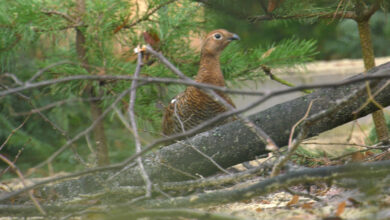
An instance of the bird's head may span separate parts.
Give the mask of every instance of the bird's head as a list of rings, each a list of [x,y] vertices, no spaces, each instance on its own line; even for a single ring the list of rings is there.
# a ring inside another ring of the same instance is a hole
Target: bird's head
[[[219,56],[220,54],[223,50],[231,41],[240,39],[238,35],[223,29],[219,29],[213,31],[208,34],[204,40],[202,47],[202,54],[207,55],[205,54],[210,55]]]

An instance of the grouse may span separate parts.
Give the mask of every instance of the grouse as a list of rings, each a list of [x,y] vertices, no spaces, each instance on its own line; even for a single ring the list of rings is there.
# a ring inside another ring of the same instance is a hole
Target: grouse
[[[184,92],[176,96],[166,108],[164,113],[162,127],[162,131],[164,135],[170,135],[183,132],[192,128],[203,122],[216,116],[221,113],[228,111],[226,107],[216,101],[200,89],[192,86],[189,86]],[[229,43],[234,40],[240,40],[239,36],[224,29],[219,29],[211,32],[205,37],[201,50],[200,65],[195,81],[200,83],[204,83],[222,87],[226,85],[224,79],[220,66],[220,54]],[[225,101],[234,107],[235,106],[230,97],[220,91],[216,91]],[[230,121],[233,119],[230,118],[218,123],[219,125]]]

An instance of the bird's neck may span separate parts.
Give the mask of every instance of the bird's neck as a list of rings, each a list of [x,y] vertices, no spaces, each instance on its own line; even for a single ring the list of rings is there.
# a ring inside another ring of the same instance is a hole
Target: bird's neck
[[[210,84],[220,86],[225,86],[225,83],[223,75],[221,70],[220,67],[219,55],[209,54],[206,53],[202,53],[201,56],[200,63],[200,67],[198,71],[198,73],[195,79],[197,82]]]

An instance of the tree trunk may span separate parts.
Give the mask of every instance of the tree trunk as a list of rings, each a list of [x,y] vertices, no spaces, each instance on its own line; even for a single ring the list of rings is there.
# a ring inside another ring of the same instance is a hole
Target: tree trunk
[[[267,153],[265,145],[249,128],[239,122],[235,121],[200,134],[178,143],[163,147],[159,150],[144,156],[144,166],[153,183],[172,181],[180,181],[214,174],[220,170],[209,160],[194,150],[190,145],[194,146],[207,155],[224,168],[254,159],[258,156]],[[354,99],[336,109],[329,115],[318,120],[309,127],[308,137],[312,137],[343,124],[376,111],[378,107],[371,103],[365,106],[360,111],[355,113],[356,110],[363,106],[367,99],[366,86],[365,81],[333,88],[326,88],[317,90],[311,94],[277,105],[249,117],[255,124],[263,129],[274,141],[280,147],[287,145],[291,128],[303,117],[311,101],[314,101],[309,115],[314,115],[332,108],[342,99],[354,93]],[[105,178],[117,172],[113,170],[102,175],[90,175],[55,186],[58,194],[70,196],[94,191],[103,188],[105,184],[110,186],[125,185],[144,185],[143,180],[137,167],[131,167],[109,182],[102,183]],[[376,101],[383,106],[390,106],[390,88],[388,84],[376,97]],[[390,62],[369,70],[369,74],[387,73],[390,77]],[[386,80],[371,81],[370,85],[373,91],[385,85]]]
[[[357,21],[358,26],[359,34],[361,45],[364,63],[364,64],[366,71],[371,69],[371,68],[375,67],[375,58],[372,45],[370,29],[369,22],[368,20]],[[383,141],[383,142],[388,141],[389,137],[389,132],[387,127],[385,118],[383,110],[379,110],[371,114],[374,122],[378,140]]]
[[[101,166],[109,164],[108,149],[104,129],[104,123],[102,119],[96,126],[93,130],[94,141],[96,148],[96,157],[98,166]],[[79,60],[84,68],[90,73],[91,73],[87,57],[86,41],[85,36],[82,31],[78,28],[76,28],[76,49]],[[98,117],[102,114],[102,110],[99,105],[101,101],[96,101],[92,100],[90,103],[91,112],[92,120],[96,121]],[[81,20],[85,12],[85,0],[77,0],[77,7],[79,15],[79,19]],[[96,97],[92,84],[86,89],[88,92],[90,97]]]

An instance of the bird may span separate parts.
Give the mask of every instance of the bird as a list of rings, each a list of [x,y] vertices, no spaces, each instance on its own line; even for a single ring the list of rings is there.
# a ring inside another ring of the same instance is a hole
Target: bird
[[[202,90],[193,86],[188,86],[185,91],[176,96],[165,109],[163,117],[162,128],[162,133],[167,136],[184,132],[196,126],[201,123],[210,119],[228,110],[227,107],[216,101]],[[203,41],[200,54],[200,65],[195,80],[196,82],[201,83],[224,87],[225,83],[224,77],[220,67],[220,56],[223,50],[234,40],[240,40],[239,36],[224,29],[217,29],[207,34]],[[235,109],[235,106],[230,97],[220,91],[216,91],[216,93]],[[235,119],[229,118],[221,122],[214,124],[214,126],[221,125]],[[201,131],[209,129],[208,127]]]

